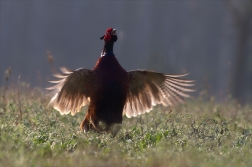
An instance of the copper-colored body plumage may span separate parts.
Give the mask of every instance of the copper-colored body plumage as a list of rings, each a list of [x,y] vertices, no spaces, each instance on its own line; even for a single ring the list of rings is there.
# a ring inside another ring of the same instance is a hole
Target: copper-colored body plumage
[[[91,128],[97,131],[108,131],[112,124],[122,124],[122,117],[124,114],[128,117],[136,116],[152,110],[152,106],[157,104],[172,105],[183,102],[183,97],[187,98],[190,97],[186,92],[194,91],[186,87],[193,86],[192,81],[182,79],[180,78],[186,75],[171,75],[144,70],[126,71],[120,65],[113,53],[113,45],[117,38],[116,34],[112,31],[107,31],[104,38],[109,39],[109,41],[105,41],[105,45],[102,53],[102,57],[99,58],[93,70],[89,70],[84,68],[78,69],[74,71],[67,70],[66,68],[60,68],[64,75],[54,75],[62,80],[52,82],[57,84],[49,89],[52,91],[53,96],[50,102],[51,105],[62,114],[66,114],[70,113],[73,115],[77,112],[79,112],[82,106],[89,104],[88,111],[83,121],[81,122],[80,127],[82,130],[87,131]],[[102,122],[104,126],[100,126],[100,122]],[[106,35],[111,35],[108,38]]]
[[[92,73],[92,77],[93,81],[90,87],[91,92],[90,97],[91,100],[85,120],[81,126],[82,128],[90,122],[92,122],[94,128],[98,130],[101,129],[97,126],[100,120],[106,124],[106,128],[109,128],[112,124],[117,123],[122,123],[122,113],[125,102],[126,102],[127,92],[129,84],[129,78],[128,74],[120,65],[114,56],[102,56],[98,61]],[[85,129],[89,129],[86,126]]]

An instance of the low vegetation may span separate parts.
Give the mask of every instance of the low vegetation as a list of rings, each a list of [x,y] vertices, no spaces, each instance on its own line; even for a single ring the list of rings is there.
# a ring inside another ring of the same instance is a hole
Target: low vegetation
[[[79,130],[79,122],[83,119],[86,108],[80,113],[74,116],[67,115],[63,116],[53,109],[47,106],[49,99],[40,89],[26,90],[21,84],[22,91],[16,88],[1,89],[0,112],[0,166],[53,166],[57,167],[82,166],[118,166],[122,167],[143,166],[147,167],[151,166],[155,167],[162,166],[166,167],[173,166],[181,167],[190,166],[251,166],[252,162],[252,109],[251,104],[241,106],[234,101],[228,99],[222,103],[218,103],[212,98],[205,100],[201,100],[204,98],[193,99],[182,105],[172,108],[166,108],[158,106],[150,113],[129,119],[125,117],[119,133],[114,137],[110,134],[104,133],[100,134],[93,132],[84,133]]]

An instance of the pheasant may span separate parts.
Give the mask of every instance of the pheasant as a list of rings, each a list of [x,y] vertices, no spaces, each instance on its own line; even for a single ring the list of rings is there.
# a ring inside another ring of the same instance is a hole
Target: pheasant
[[[155,72],[154,71],[140,70],[127,71],[122,68],[113,52],[113,46],[117,39],[116,29],[108,28],[104,36],[102,36],[100,40],[104,40],[104,46],[100,57],[92,70],[82,68],[72,71],[66,68],[60,68],[63,74],[55,74],[54,76],[61,79],[57,81],[49,81],[56,84],[49,88],[48,88],[53,96],[50,101],[49,105],[51,105],[62,114],[69,114],[74,115],[80,111],[81,107],[89,104],[87,113],[80,125],[82,131],[86,132],[92,129],[99,132],[104,131],[108,131],[115,124],[121,124],[122,122],[123,115],[125,115],[129,118],[149,112],[150,112],[155,105],[160,104],[165,106],[169,105],[173,105],[184,102],[184,98],[188,98],[191,96],[187,93],[193,91],[190,87],[194,85],[192,80],[181,79],[186,75],[172,75]]]

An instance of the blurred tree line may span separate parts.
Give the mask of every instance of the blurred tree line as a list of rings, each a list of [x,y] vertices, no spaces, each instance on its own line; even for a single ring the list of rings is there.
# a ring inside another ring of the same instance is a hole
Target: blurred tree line
[[[10,67],[12,72],[8,82],[16,85],[18,76],[21,75],[21,81],[30,83],[32,87],[36,86],[45,87],[49,85],[47,81],[52,78],[50,73],[58,71],[58,67],[65,66],[72,69],[83,67],[92,69],[100,54],[103,44],[99,39],[108,27],[116,28],[119,39],[115,45],[115,53],[123,67],[127,70],[139,69],[139,68],[174,74],[189,73],[188,79],[196,80],[196,92],[195,96],[204,90],[211,96],[215,96],[218,100],[223,100],[229,95],[241,102],[252,102],[252,88],[251,20],[251,0],[245,0],[241,1],[231,0],[229,1],[133,1],[122,1],[118,2],[112,1],[30,1],[1,1],[1,16],[0,75],[0,83],[2,87],[5,83],[4,72]]]

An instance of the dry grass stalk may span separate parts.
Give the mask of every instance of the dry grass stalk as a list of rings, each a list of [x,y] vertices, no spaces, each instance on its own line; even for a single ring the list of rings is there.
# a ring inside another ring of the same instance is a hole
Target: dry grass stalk
[[[54,59],[51,53],[49,52],[51,51],[47,51],[46,54],[47,54],[47,58],[51,66],[52,73],[55,73],[56,72],[54,63]]]
[[[11,69],[9,67],[5,72],[5,85],[2,98],[3,98],[3,110],[6,111],[6,94],[8,87],[8,83],[9,77],[11,73]]]
[[[20,99],[19,86],[20,74],[18,78],[17,89],[17,93],[18,101],[19,115],[19,120],[22,121],[22,112]],[[18,125],[18,120],[17,123]]]

